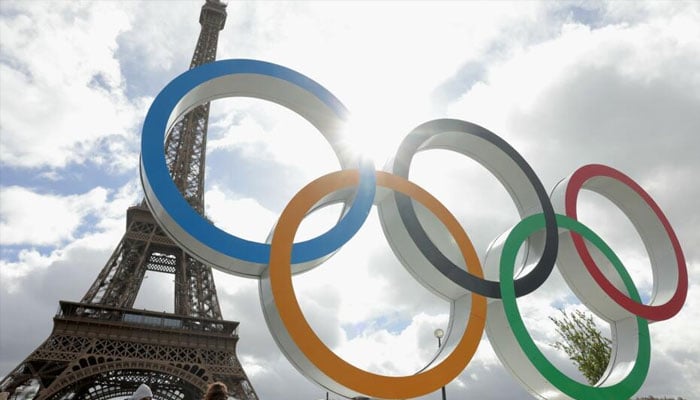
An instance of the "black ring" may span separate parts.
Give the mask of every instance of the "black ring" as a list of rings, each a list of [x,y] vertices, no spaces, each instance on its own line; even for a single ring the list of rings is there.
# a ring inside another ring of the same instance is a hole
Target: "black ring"
[[[489,142],[511,158],[528,178],[540,202],[545,221],[545,242],[542,254],[535,267],[526,275],[514,281],[516,298],[528,294],[542,285],[549,276],[554,266],[558,251],[558,231],[554,210],[548,195],[541,182],[530,166],[519,153],[500,137],[481,126],[461,120],[451,119],[436,119],[421,124],[406,136],[399,147],[393,165],[393,173],[407,179],[413,155],[418,151],[421,146],[437,135],[447,132],[461,132],[478,137]],[[456,284],[472,292],[491,298],[501,298],[499,282],[478,278],[456,265],[437,248],[423,228],[417,217],[412,200],[407,196],[394,191],[394,197],[399,215],[407,231],[421,253],[443,274]]]

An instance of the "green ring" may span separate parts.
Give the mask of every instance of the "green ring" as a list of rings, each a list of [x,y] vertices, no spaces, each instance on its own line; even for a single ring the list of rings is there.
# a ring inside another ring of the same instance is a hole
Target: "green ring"
[[[500,263],[500,284],[502,295],[502,302],[509,325],[519,345],[532,364],[543,377],[563,393],[575,399],[604,399],[615,400],[631,398],[639,389],[647,376],[650,362],[650,341],[648,323],[645,319],[636,316],[639,335],[637,358],[631,371],[622,381],[610,386],[594,387],[575,381],[557,369],[540,351],[529,334],[520,315],[516,300],[513,280],[514,266],[518,251],[523,242],[533,233],[544,228],[544,219],[541,213],[524,219],[514,227],[505,242]],[[619,259],[606,243],[596,234],[580,222],[563,215],[557,214],[556,219],[558,226],[576,232],[593,244],[610,260],[622,279],[631,298],[636,301],[640,301],[639,294],[631,278]]]

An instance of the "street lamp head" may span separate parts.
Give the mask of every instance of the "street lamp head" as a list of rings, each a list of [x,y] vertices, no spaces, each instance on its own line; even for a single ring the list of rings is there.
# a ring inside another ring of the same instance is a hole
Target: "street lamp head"
[[[444,335],[444,330],[439,328],[434,331],[434,336],[439,339],[443,337]]]

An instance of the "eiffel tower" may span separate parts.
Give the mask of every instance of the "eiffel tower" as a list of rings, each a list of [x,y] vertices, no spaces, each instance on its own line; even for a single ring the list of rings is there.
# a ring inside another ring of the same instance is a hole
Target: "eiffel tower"
[[[223,320],[210,267],[199,262],[176,245],[158,226],[143,200],[127,210],[125,234],[94,282],[80,302],[61,301],[50,336],[0,383],[0,391],[10,392],[9,399],[110,399],[128,396],[143,382],[150,386],[156,400],[199,399],[210,382],[224,381],[233,397],[243,400],[258,399],[236,355],[238,322]],[[166,158],[173,180],[190,205],[204,215],[204,167],[209,107],[208,103],[199,106],[183,117],[172,129],[165,143]],[[201,30],[191,63],[190,69],[215,60],[219,31],[223,29],[227,15],[226,5],[218,0],[206,0],[200,14]],[[174,274],[174,314],[133,309],[133,305],[147,270]]]

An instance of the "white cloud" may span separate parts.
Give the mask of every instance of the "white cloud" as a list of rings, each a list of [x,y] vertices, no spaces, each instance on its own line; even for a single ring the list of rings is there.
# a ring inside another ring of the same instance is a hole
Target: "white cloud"
[[[61,196],[37,193],[23,187],[14,186],[0,189],[2,200],[0,227],[3,233],[0,242],[4,245],[15,245],[20,244],[36,246],[45,245],[56,245],[65,241],[75,239],[74,234],[86,216],[97,211],[104,205],[108,194],[106,189],[99,187],[95,188],[84,194],[69,196]]]
[[[42,255],[39,251],[30,249],[24,249],[19,252],[17,262],[9,262],[4,260],[0,260],[0,277],[4,287],[10,293],[16,291],[22,279],[41,269],[46,269],[55,261],[61,257],[62,251],[53,252],[48,256]]]
[[[123,81],[118,60],[114,56],[117,35],[130,28],[129,14],[115,3],[101,2],[89,7],[86,3],[59,2],[47,7],[41,2],[10,3],[6,7],[16,14],[15,18],[4,17],[0,21],[0,28],[4,43],[2,49],[3,61],[0,65],[0,94],[2,130],[0,149],[4,164],[25,167],[62,167],[70,163],[82,163],[88,160],[114,168],[124,167],[120,154],[112,155],[111,151],[123,150],[114,145],[124,137],[132,143],[135,139],[133,128],[137,125],[141,104],[128,102],[123,93]],[[94,151],[104,141],[109,147],[107,152]],[[129,149],[132,165],[135,159],[133,147]]]
[[[43,274],[55,264],[65,262],[75,251],[104,251],[115,245],[124,228],[124,210],[136,202],[135,184],[131,182],[113,193],[100,186],[82,194],[64,196],[37,193],[25,188],[14,186],[0,189],[0,197],[2,201],[0,208],[0,243],[4,246],[26,246],[17,253],[16,259],[12,260],[0,259],[0,280],[9,291],[13,291],[24,284],[22,280],[35,274]],[[89,227],[85,226],[88,217],[96,220]]]
[[[613,25],[594,30],[583,25],[564,25],[560,37],[526,49],[492,69],[486,80],[478,84],[450,108],[451,115],[477,122],[505,136],[517,149],[528,155],[546,150],[547,157],[559,157],[551,151],[561,145],[561,139],[589,147],[599,145],[605,139],[619,143],[642,134],[648,134],[651,141],[668,131],[674,139],[686,134],[689,127],[686,121],[674,121],[678,128],[674,128],[661,118],[680,117],[692,120],[692,116],[685,111],[669,109],[659,98],[674,95],[676,90],[682,91],[679,95],[696,93],[700,77],[696,70],[700,60],[697,50],[697,42],[687,37],[697,37],[697,26],[691,23],[696,16],[691,14],[637,25]],[[639,124],[643,119],[647,125]]]
[[[428,315],[424,313],[419,313],[411,319],[409,323],[398,332],[392,332],[386,329],[371,330],[347,341],[335,349],[338,355],[355,365],[368,371],[390,376],[403,376],[412,375],[427,365],[438,350],[437,339],[433,337],[434,330],[438,327],[447,327],[447,315]]]
[[[273,213],[261,206],[255,199],[247,198],[232,199],[231,193],[224,191],[217,187],[214,187],[206,192],[206,213],[214,222],[216,226],[231,234],[253,241],[264,242],[275,223],[276,217]]]

